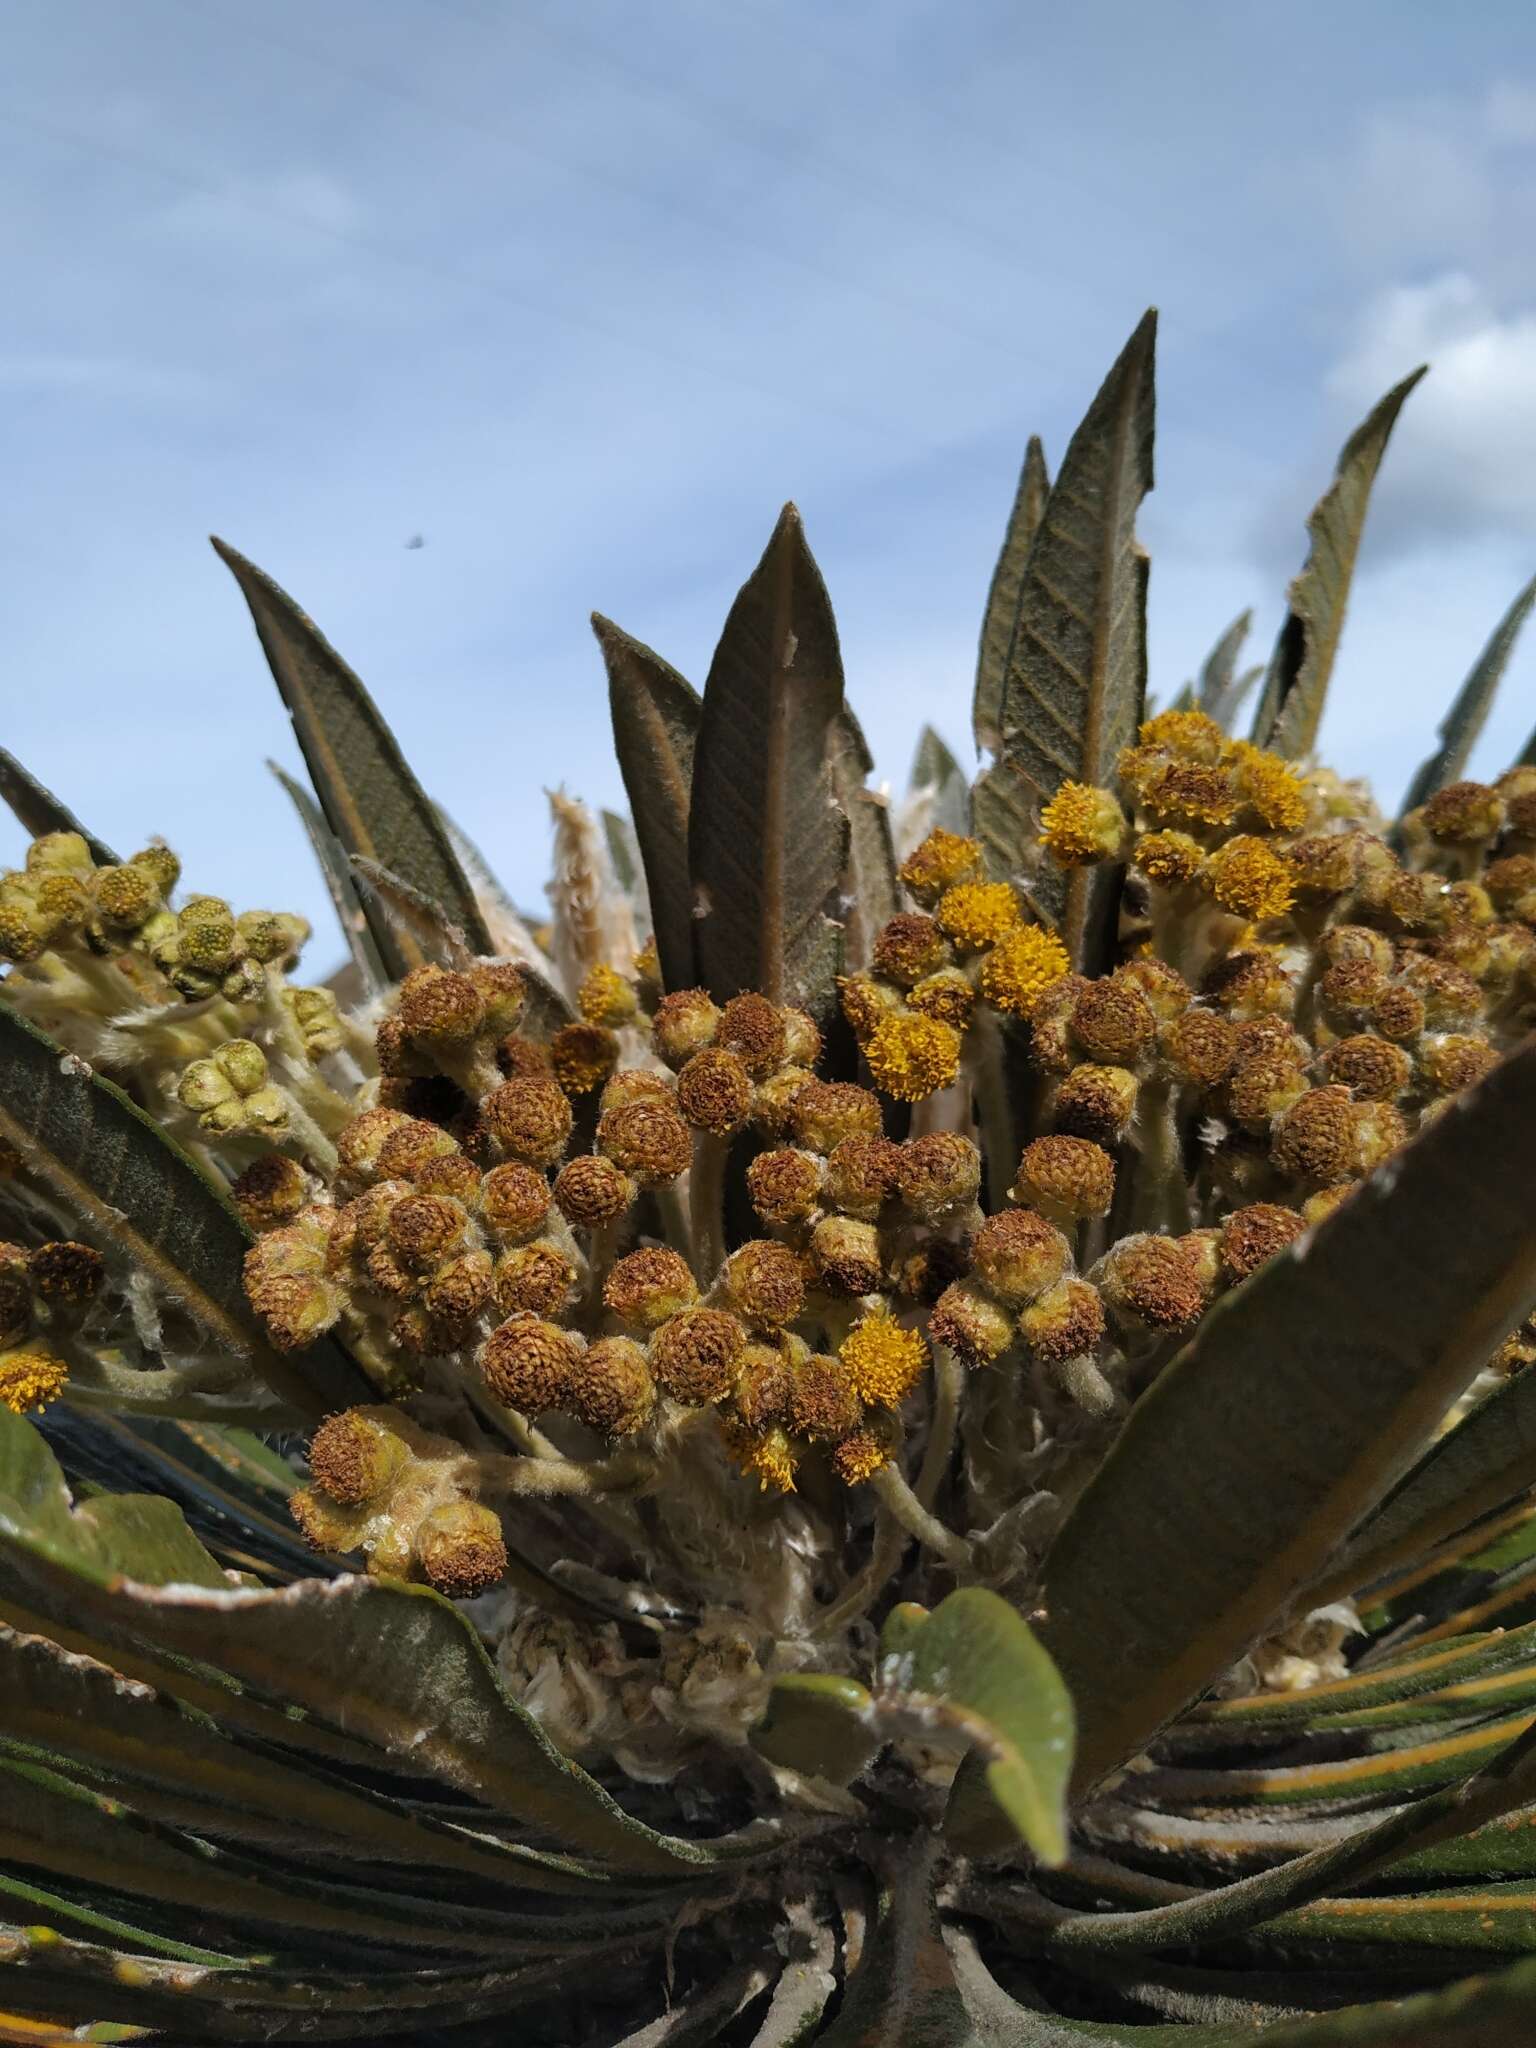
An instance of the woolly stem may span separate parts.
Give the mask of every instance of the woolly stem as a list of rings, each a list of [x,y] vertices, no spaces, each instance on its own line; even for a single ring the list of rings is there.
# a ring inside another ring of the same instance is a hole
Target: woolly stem
[[[964,1570],[971,1562],[970,1546],[923,1506],[894,1462],[876,1471],[870,1482],[890,1514],[905,1531],[956,1571]]]
[[[932,1509],[936,1496],[949,1470],[954,1448],[965,1379],[964,1369],[949,1348],[938,1346],[935,1351],[932,1380],[933,1402],[928,1439],[919,1473],[914,1486],[914,1497],[924,1509]]]
[[[1137,1103],[1136,1123],[1139,1141],[1129,1221],[1131,1232],[1167,1230],[1178,1236],[1191,1228],[1190,1204],[1172,1088],[1166,1079],[1152,1079],[1142,1084]]]
[[[1019,1155],[1016,1130],[1007,1091],[1001,1032],[994,1017],[984,1011],[979,1011],[967,1036],[965,1057],[974,1093],[981,1132],[983,1156],[987,1166],[989,1198],[993,1207],[998,1207]]]
[[[689,1179],[689,1205],[691,1216],[691,1264],[700,1288],[708,1291],[725,1261],[724,1220],[724,1176],[728,1147],[727,1140],[703,1131],[695,1133],[692,1170]]]

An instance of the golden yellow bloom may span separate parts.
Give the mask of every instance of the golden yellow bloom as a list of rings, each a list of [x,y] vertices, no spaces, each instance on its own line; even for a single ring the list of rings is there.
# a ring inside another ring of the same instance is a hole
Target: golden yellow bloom
[[[1235,784],[1225,769],[1174,758],[1150,774],[1138,790],[1146,810],[1158,819],[1219,826],[1229,824],[1237,813],[1239,800]]]
[[[616,1027],[631,1021],[637,1013],[637,1002],[634,990],[628,981],[611,967],[600,964],[593,967],[584,978],[578,994],[578,1006],[582,1016],[589,1024]]]
[[[863,1483],[890,1462],[891,1450],[872,1430],[861,1428],[850,1433],[833,1447],[830,1459],[839,1478],[850,1487]]]
[[[1281,757],[1246,742],[1233,742],[1228,752],[1236,786],[1247,807],[1256,813],[1265,825],[1277,831],[1297,832],[1306,820],[1308,806],[1305,784]]]
[[[948,937],[965,950],[975,951],[994,943],[1021,921],[1021,909],[1014,891],[1007,883],[966,882],[949,889],[940,899],[935,913],[938,924]]]
[[[999,945],[986,954],[981,965],[981,994],[994,1008],[1015,1015],[1027,1015],[1038,998],[1067,975],[1071,964],[1065,947],[1056,935],[1038,926],[1024,926],[1008,933]]]
[[[1212,765],[1220,759],[1227,742],[1222,728],[1206,714],[1197,710],[1169,710],[1155,715],[1142,724],[1139,734],[1141,745],[1161,748],[1186,760]]]
[[[0,1354],[0,1402],[17,1416],[41,1408],[61,1395],[68,1378],[68,1368],[62,1361],[39,1349],[20,1347]]]
[[[1048,849],[1060,865],[1069,867],[1094,864],[1120,856],[1128,829],[1120,805],[1109,790],[1070,780],[1061,784],[1041,815],[1042,830],[1038,843]]]
[[[1282,915],[1294,900],[1294,875],[1289,863],[1263,840],[1251,835],[1237,835],[1209,856],[1201,873],[1205,887],[1218,904],[1233,913],[1260,921]]]
[[[936,829],[910,854],[899,869],[900,879],[919,902],[930,905],[946,890],[974,876],[980,866],[980,846],[977,840]]]
[[[959,1034],[949,1025],[927,1015],[899,1013],[884,1017],[863,1049],[876,1085],[899,1100],[917,1101],[951,1084],[958,1074],[961,1043]]]
[[[839,1355],[850,1375],[859,1398],[868,1405],[893,1409],[899,1407],[916,1386],[928,1361],[928,1348],[920,1332],[903,1328],[883,1311],[864,1316],[839,1346]]]
[[[758,1432],[723,1420],[722,1427],[728,1454],[744,1475],[757,1477],[761,1491],[783,1493],[794,1491],[795,1452],[789,1438],[780,1427]]]

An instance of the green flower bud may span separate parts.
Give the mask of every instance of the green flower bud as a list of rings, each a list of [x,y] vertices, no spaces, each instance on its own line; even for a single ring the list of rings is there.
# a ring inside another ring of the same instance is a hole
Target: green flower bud
[[[181,861],[167,845],[156,842],[131,856],[130,864],[147,869],[153,878],[162,897],[168,899],[180,878]]]
[[[266,1084],[268,1076],[268,1065],[264,1054],[259,1046],[249,1039],[230,1040],[213,1055],[214,1062],[240,1095],[250,1095]]]
[[[80,834],[72,832],[55,832],[40,836],[29,845],[25,858],[28,874],[38,874],[61,870],[87,875],[92,872],[94,865],[87,842]]]

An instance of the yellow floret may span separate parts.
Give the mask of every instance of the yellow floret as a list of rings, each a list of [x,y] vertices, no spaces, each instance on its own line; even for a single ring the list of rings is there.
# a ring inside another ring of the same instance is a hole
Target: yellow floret
[[[763,1431],[727,1424],[723,1426],[728,1454],[744,1475],[757,1477],[761,1490],[782,1493],[794,1491],[795,1451],[785,1432],[777,1427]]]
[[[30,1348],[16,1348],[0,1355],[0,1404],[19,1415],[41,1408],[61,1394],[68,1378],[68,1367],[60,1360],[43,1351]]]
[[[1192,881],[1199,871],[1204,859],[1204,850],[1194,838],[1187,834],[1171,830],[1146,834],[1137,842],[1133,855],[1133,865],[1151,881],[1163,887],[1175,887]]]
[[[1039,997],[1067,975],[1071,965],[1065,946],[1055,934],[1037,926],[1025,926],[1011,932],[982,960],[980,980],[982,996],[996,1009],[1015,1015],[1027,1015]]]
[[[833,1447],[832,1458],[833,1467],[842,1482],[851,1487],[865,1482],[891,1461],[890,1447],[870,1430],[860,1429],[849,1434]]]
[[[632,1021],[637,1011],[637,1001],[632,985],[611,967],[600,964],[590,969],[582,982],[578,995],[578,1004],[582,1017],[590,1024],[613,1027]]]
[[[901,880],[919,901],[930,904],[945,890],[973,876],[979,868],[980,846],[977,840],[935,828],[908,857],[898,871]]]
[[[1006,883],[970,882],[951,888],[940,899],[935,914],[939,926],[956,944],[967,950],[975,951],[992,944],[1020,922],[1022,913],[1014,890]]]
[[[878,1088],[903,1101],[918,1101],[955,1081],[958,1072],[961,1044],[959,1033],[938,1019],[917,1013],[892,1013],[882,1019],[862,1050]]]
[[[1088,784],[1070,781],[1062,783],[1041,814],[1042,831],[1038,840],[1062,866],[1082,866],[1116,858],[1122,850],[1127,826],[1120,805],[1110,791]]]
[[[1226,737],[1221,727],[1206,714],[1197,710],[1169,710],[1157,714],[1142,724],[1139,734],[1141,745],[1163,748],[1183,759],[1212,765],[1219,759],[1226,742]]]
[[[1238,789],[1249,808],[1272,830],[1295,832],[1306,822],[1308,804],[1305,784],[1282,758],[1244,741],[1233,742],[1228,752]]]
[[[1227,842],[1208,857],[1203,872],[1204,886],[1219,905],[1236,914],[1259,921],[1283,915],[1294,899],[1294,873],[1289,863],[1260,838],[1242,834]]]
[[[896,1409],[915,1388],[928,1362],[928,1347],[919,1331],[903,1328],[886,1313],[880,1311],[863,1317],[839,1346],[839,1355],[850,1375],[859,1398],[867,1405]]]

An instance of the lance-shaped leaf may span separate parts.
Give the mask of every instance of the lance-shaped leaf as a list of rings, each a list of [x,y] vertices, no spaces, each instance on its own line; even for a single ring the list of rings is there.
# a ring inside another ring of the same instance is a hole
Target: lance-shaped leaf
[[[1344,444],[1333,481],[1306,521],[1311,548],[1302,570],[1289,587],[1289,610],[1270,662],[1253,729],[1253,741],[1295,759],[1308,753],[1314,745],[1343,626],[1349,593],[1372,487],[1399,411],[1426,369],[1421,366],[1390,391]]]
[[[1049,488],[1047,466],[1040,437],[1030,436],[1000,554],[992,575],[981,629],[973,704],[973,731],[978,752],[999,750],[1002,740],[1002,712],[1008,661],[1018,614],[1025,567],[1031,547],[1043,519]]]
[[[640,847],[664,987],[675,991],[694,982],[693,897],[689,871],[689,816],[695,747],[701,710],[698,694],[682,676],[653,651],[595,612],[591,620],[607,667],[614,742]]]
[[[1216,1307],[1143,1398],[1059,1533],[1043,1567],[1041,1633],[1079,1705],[1081,1783],[1088,1786],[1140,1749],[1173,1714],[1199,1695],[1320,1571],[1366,1510],[1385,1493],[1496,1345],[1536,1298],[1536,1206],[1524,1198],[1536,1132],[1536,1044],[1516,1052],[1323,1222]]]
[[[843,890],[846,912],[844,965],[857,971],[867,968],[875,936],[901,906],[889,809],[885,798],[866,787],[874,762],[860,725],[846,704],[834,729],[832,761],[834,793],[849,825],[848,865]]]
[[[1439,789],[1460,778],[1494,701],[1495,694],[1521,629],[1536,602],[1536,577],[1519,592],[1474,664],[1439,728],[1440,747],[1420,766],[1403,801],[1402,812],[1417,808]]]
[[[243,1294],[241,1266],[252,1239],[229,1200],[213,1188],[183,1151],[121,1091],[8,1007],[0,1004],[0,1136],[22,1156],[25,1171],[66,1208],[91,1240],[117,1254],[178,1305],[221,1350],[249,1360],[253,1372],[300,1417],[317,1418],[330,1408],[366,1396],[366,1384],[337,1346],[326,1339],[306,1349],[301,1364],[277,1354],[266,1340]]]
[[[1118,752],[1133,739],[1143,711],[1146,677],[1145,607],[1147,559],[1135,537],[1137,509],[1153,482],[1155,312],[1148,313],[1122,351],[1068,447],[1023,572],[1002,704],[1002,752],[990,775],[1009,772],[1008,795],[1039,810],[1063,781],[1112,782]],[[1075,965],[1093,971],[1119,897],[1120,871],[1103,866],[1062,872],[1051,864],[1035,879],[1041,907],[1057,920]]]
[[[1236,661],[1251,627],[1252,611],[1245,609],[1226,630],[1208,656],[1202,668],[1195,696],[1196,706],[1219,723],[1227,723],[1225,714],[1235,689]]]
[[[292,721],[329,828],[349,855],[368,858],[397,875],[463,932],[474,952],[489,953],[491,945],[471,889],[436,812],[407,765],[390,730],[359,679],[287,594],[238,552],[215,537],[212,544],[233,573],[248,604],[265,655]],[[377,947],[391,975],[398,977],[432,957],[417,938],[365,905]]]
[[[91,835],[69,809],[41,783],[7,750],[0,748],[0,796],[27,832],[36,837],[55,832],[74,832],[86,840],[93,859],[98,865],[117,865],[117,856],[104,843]]]
[[[823,1016],[831,1009],[841,934],[834,915],[847,861],[850,828],[833,794],[832,759],[844,697],[841,662],[831,605],[794,505],[785,507],[764,555],[731,609],[710,669],[698,731],[689,834],[696,954],[701,978],[718,1000],[752,989]]]
[[[313,850],[354,966],[362,980],[365,997],[381,993],[388,979],[368,925],[368,918],[347,854],[330,829],[312,795],[275,762],[269,761],[267,765],[294,805]]]

